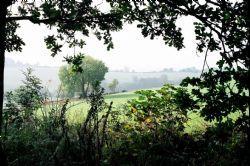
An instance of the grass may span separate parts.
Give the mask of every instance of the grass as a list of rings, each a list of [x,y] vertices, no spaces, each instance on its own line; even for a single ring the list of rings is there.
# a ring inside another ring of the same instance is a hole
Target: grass
[[[106,102],[108,102],[113,101],[115,105],[119,104],[123,104],[127,101],[131,99],[136,98],[138,95],[133,92],[126,92],[122,93],[118,93],[116,94],[106,95],[104,97]]]
[[[200,116],[198,113],[191,113],[189,114],[188,115],[189,119],[188,121],[185,125],[185,132],[190,133],[196,131],[201,131],[206,129],[206,127],[210,124],[207,122],[201,117]]]
[[[73,124],[78,124],[82,122],[83,122],[84,118],[85,118],[90,107],[88,103],[85,101],[73,101],[69,103],[68,108],[69,108],[67,114],[68,121]],[[196,131],[200,131],[205,130],[206,127],[212,124],[212,123],[207,122],[201,117],[200,117],[198,113],[189,113],[188,116],[189,117],[189,121],[185,124],[186,128],[185,127],[185,132],[190,133]],[[138,95],[133,92],[123,92],[125,93],[121,93],[106,95],[104,96],[106,103],[108,103],[109,104],[112,100],[113,102],[113,109],[119,109],[120,106],[126,103],[127,103],[127,101],[138,97]],[[239,116],[234,114],[232,117]]]
[[[88,103],[85,101],[76,101],[69,103],[69,109],[67,115],[67,117],[70,123],[79,123],[83,121],[87,114],[87,110],[88,111],[90,107]],[[137,97],[138,95],[133,92],[123,92],[125,93],[121,93],[106,95],[104,96],[105,100],[105,102],[109,104],[112,100],[113,102],[113,109],[115,109],[124,104],[129,100],[130,100]]]

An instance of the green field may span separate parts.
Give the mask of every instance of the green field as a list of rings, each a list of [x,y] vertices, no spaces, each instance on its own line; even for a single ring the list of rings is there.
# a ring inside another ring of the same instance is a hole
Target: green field
[[[88,103],[85,101],[76,101],[78,102],[73,102],[69,103],[69,108],[67,116],[69,120],[70,123],[77,123],[82,122],[87,113],[87,112],[89,109],[90,108]],[[120,93],[108,95],[104,95],[105,101],[108,105],[112,100],[113,102],[113,109],[117,109],[120,106],[126,103],[127,101],[137,97],[138,95],[133,92],[126,92],[124,93]]]
[[[71,123],[79,123],[83,122],[84,118],[85,118],[90,107],[88,103],[85,101],[73,101],[69,103],[67,114],[68,120]],[[127,92],[123,93],[119,93],[115,94],[107,95],[104,96],[106,103],[109,104],[112,100],[113,102],[113,110],[115,109],[119,110],[119,107],[127,103],[127,101],[138,97],[138,95],[133,92]],[[186,125],[186,132],[201,130],[205,129],[208,124],[208,123],[203,120],[198,114],[193,113],[189,113],[189,120]]]
[[[79,101],[71,101],[68,105],[67,117],[69,122],[70,123],[75,124],[83,122],[85,118],[90,107],[88,103],[87,102],[83,100]],[[106,95],[104,96],[106,104],[110,104],[111,101],[113,101],[112,110],[119,110],[122,105],[126,104],[128,100],[134,99],[138,97],[138,95],[133,92],[126,92],[122,93],[112,94]],[[209,125],[210,127],[212,123],[207,122],[201,117],[196,113],[191,112],[187,114],[189,118],[188,122],[184,125],[186,126],[185,131],[189,133],[194,131],[198,131],[205,130]],[[235,113],[230,116],[234,119],[240,115],[236,113]]]

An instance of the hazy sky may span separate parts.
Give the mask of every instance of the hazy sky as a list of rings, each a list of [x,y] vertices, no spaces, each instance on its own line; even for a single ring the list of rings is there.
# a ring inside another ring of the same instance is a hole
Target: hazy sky
[[[152,40],[145,38],[141,35],[140,30],[136,28],[136,25],[126,25],[122,31],[116,32],[113,33],[114,50],[108,51],[102,41],[97,40],[94,36],[86,37],[86,41],[87,45],[81,51],[78,47],[75,52],[81,52],[92,56],[105,62],[106,65],[112,70],[124,69],[126,67],[132,70],[139,71],[158,71],[164,68],[173,68],[177,69],[189,67],[195,67],[201,69],[203,64],[204,57],[204,53],[197,55],[196,52],[196,48],[193,21],[191,17],[180,18],[177,23],[183,30],[185,48],[179,51],[174,48],[166,46],[160,38]],[[50,66],[59,66],[63,64],[63,57],[69,55],[73,55],[73,49],[64,48],[62,52],[58,54],[55,58],[50,57],[50,53],[46,48],[44,41],[45,35],[51,32],[44,26],[34,25],[28,22],[22,22],[21,27],[18,32],[26,44],[23,48],[22,52],[17,52],[7,53],[7,57],[12,58],[13,60],[31,64],[36,64]],[[208,65],[213,66],[218,59],[217,55],[213,54],[208,56]]]

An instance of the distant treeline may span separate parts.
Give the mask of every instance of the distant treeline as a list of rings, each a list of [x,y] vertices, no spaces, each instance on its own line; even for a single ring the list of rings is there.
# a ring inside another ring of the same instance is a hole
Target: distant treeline
[[[191,72],[195,73],[199,72],[198,73],[202,71],[194,67],[186,67],[188,68],[179,69],[179,70],[172,68],[165,68],[159,71],[155,71],[145,72],[142,73],[154,73],[169,72]],[[126,69],[114,70],[110,71],[112,72],[116,72],[131,73],[141,73],[134,70],[128,69],[130,68],[124,68]]]
[[[177,80],[179,79],[173,80],[169,80],[167,75],[162,75],[159,77],[153,77],[139,78],[136,76],[133,77],[132,81],[128,82],[126,82],[119,84],[118,89],[118,91],[131,91],[141,89],[147,89],[160,87],[167,83],[168,83],[172,84],[177,85],[180,83],[181,79]],[[108,86],[107,82],[103,82],[102,86],[105,88],[107,92],[109,92],[108,87]]]
[[[186,68],[178,70],[171,68],[166,68],[161,71],[143,72],[136,72],[127,68],[123,70],[115,71],[110,71],[105,75],[105,79],[102,83],[102,85],[106,90],[106,92],[109,92],[108,84],[114,79],[117,79],[119,83],[117,87],[117,91],[128,91],[142,89],[148,89],[153,88],[160,87],[166,83],[177,85],[181,82],[182,79],[188,76],[191,77],[196,77],[200,75],[201,71],[193,67],[189,67],[191,68]],[[21,81],[23,78],[22,71],[29,67],[34,68],[34,74],[39,77],[42,81],[43,85],[47,87],[51,92],[56,94],[56,92],[60,84],[60,81],[58,75],[59,67],[51,67],[31,65],[24,64],[19,62],[15,62],[7,57],[6,61],[5,80],[5,90],[7,91],[12,90],[18,87],[22,83]]]

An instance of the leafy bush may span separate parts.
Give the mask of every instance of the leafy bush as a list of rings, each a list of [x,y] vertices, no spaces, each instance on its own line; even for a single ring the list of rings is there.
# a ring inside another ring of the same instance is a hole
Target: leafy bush
[[[245,146],[246,138],[243,134],[234,129],[234,121],[226,121],[222,123],[217,123],[208,128],[204,131],[189,134],[184,132],[184,125],[187,121],[189,112],[199,111],[199,104],[186,88],[180,87],[174,87],[170,85],[166,85],[158,90],[143,90],[135,92],[139,95],[138,99],[134,99],[128,102],[128,105],[118,109],[119,113],[113,111],[110,117],[114,117],[111,123],[107,148],[105,153],[107,157],[105,161],[112,165],[195,165],[215,165],[246,164],[250,162],[247,158],[248,151]],[[117,114],[123,115],[121,120]],[[238,155],[243,152],[245,155]]]
[[[134,99],[129,102],[129,106],[131,107],[131,112],[135,117],[137,121],[144,125],[148,126],[149,128],[156,129],[157,127],[164,128],[169,130],[178,131],[183,131],[184,127],[184,123],[188,120],[187,113],[192,110],[196,108],[196,104],[188,93],[187,90],[181,87],[175,87],[171,85],[167,84],[160,89],[155,91],[151,90],[141,90],[134,93],[139,95],[139,99]]]

